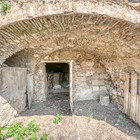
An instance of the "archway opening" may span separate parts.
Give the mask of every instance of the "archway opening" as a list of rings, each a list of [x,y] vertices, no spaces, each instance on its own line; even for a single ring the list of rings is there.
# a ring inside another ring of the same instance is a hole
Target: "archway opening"
[[[47,74],[46,78],[47,78],[46,82],[47,92],[46,102],[46,106],[52,106],[53,108],[54,109],[48,110],[48,114],[50,110],[52,113],[52,114],[61,113],[65,115],[69,115],[70,111],[69,95],[70,90],[69,86],[70,80],[69,75],[70,77],[69,63],[62,63],[52,62],[54,63],[48,62],[50,63],[46,63],[45,68],[46,66],[46,76]]]

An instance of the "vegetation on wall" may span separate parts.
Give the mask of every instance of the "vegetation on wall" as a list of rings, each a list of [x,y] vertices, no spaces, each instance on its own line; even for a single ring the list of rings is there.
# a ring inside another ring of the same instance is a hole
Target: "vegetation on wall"
[[[42,0],[43,3],[47,2],[45,1],[47,0]]]
[[[3,12],[7,12],[6,11],[11,9],[11,3],[9,2],[7,2],[3,0],[1,3],[1,9]],[[122,4],[124,8],[124,6],[132,10],[138,10],[130,4],[128,3],[131,2],[137,2],[139,1],[135,1],[131,0],[133,1],[129,1],[125,0],[127,1],[122,1],[122,2],[121,6]],[[19,2],[21,7],[22,5],[23,7],[24,1],[24,0],[20,0]],[[107,1],[105,0],[101,2],[103,2],[103,4],[104,6],[106,2],[107,4]],[[46,3],[46,0],[40,0],[44,3],[42,4]],[[96,0],[94,1],[92,1],[96,3],[100,1]],[[115,3],[118,4],[120,4],[120,2],[117,2],[117,0],[116,1]],[[113,3],[114,3],[114,2],[113,1]]]

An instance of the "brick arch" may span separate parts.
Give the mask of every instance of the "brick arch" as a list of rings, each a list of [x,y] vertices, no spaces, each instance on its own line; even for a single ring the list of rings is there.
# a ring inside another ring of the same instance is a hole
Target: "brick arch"
[[[33,18],[40,17],[48,15],[54,15],[60,14],[67,15],[73,13],[77,13],[90,14],[95,13],[108,16],[126,20],[134,23],[139,23],[140,21],[139,17],[139,13],[134,10],[133,11],[129,10],[128,9],[128,8],[113,4],[111,5],[107,3],[105,7],[103,4],[104,3],[94,3],[85,1],[76,1],[78,2],[71,1],[71,2],[66,0],[62,2],[61,0],[59,2],[55,3],[47,2],[43,4],[40,0],[36,0],[38,1],[28,1],[24,3],[22,7],[17,3],[13,3],[11,9],[6,14],[0,14],[0,22],[1,20],[0,28],[9,24],[24,20],[32,19]]]
[[[26,48],[31,48],[36,49],[36,53],[45,53],[49,54],[62,49],[75,50],[73,49],[83,50],[92,53],[96,58],[100,60],[107,65],[114,64],[111,60],[118,61],[118,66],[124,58],[130,58],[135,57],[135,65],[137,62],[139,54],[138,47],[140,42],[139,37],[140,28],[139,27],[139,15],[134,11],[130,11],[134,13],[129,15],[125,9],[118,9],[118,14],[111,13],[111,8],[109,5],[103,8],[103,7],[93,3],[77,2],[69,2],[53,4],[44,4],[37,2],[33,2],[31,3],[26,3],[21,10],[18,5],[13,6],[10,12],[5,15],[0,15],[0,18],[2,22],[0,26],[0,64],[2,64],[7,58],[20,51]],[[126,20],[122,20],[123,17]],[[104,11],[108,10],[108,12]],[[130,60],[133,61],[134,59]]]

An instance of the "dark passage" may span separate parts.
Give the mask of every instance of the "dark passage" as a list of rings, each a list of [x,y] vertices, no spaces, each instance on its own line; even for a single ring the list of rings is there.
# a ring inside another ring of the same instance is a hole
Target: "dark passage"
[[[47,102],[45,103],[49,104],[48,103],[52,105],[55,111],[53,112],[55,113],[59,111],[60,112],[63,114],[68,115],[70,111],[69,98],[69,64],[65,63],[46,63],[47,80],[47,87],[48,85],[47,91],[48,95],[47,96]]]
[[[65,88],[65,91],[69,91],[69,64],[65,63],[46,63],[47,80],[48,92],[50,92],[64,91]]]

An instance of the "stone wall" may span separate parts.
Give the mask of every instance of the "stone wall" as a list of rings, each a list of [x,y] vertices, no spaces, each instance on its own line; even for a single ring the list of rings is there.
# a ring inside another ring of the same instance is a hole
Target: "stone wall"
[[[86,60],[88,61],[77,62],[79,61],[73,62],[73,93],[74,99],[75,101],[82,100],[98,100],[99,96],[99,95],[104,94],[108,94],[107,86],[109,86],[109,84],[108,82],[110,77],[108,73],[107,73],[105,68],[101,65],[93,60]]]
[[[82,51],[73,50],[57,51],[48,55],[42,52],[45,51],[40,49],[39,53],[33,49],[26,49],[22,51],[7,59],[5,63],[11,66],[27,67],[28,73],[33,73],[34,75],[34,101],[44,101],[46,98],[48,92],[47,89],[47,82],[45,85],[44,81],[45,67],[45,62],[51,61],[62,62],[68,62],[73,61],[73,94],[74,100],[97,99],[98,95],[103,93],[104,94],[109,93],[111,99],[115,101],[118,105],[121,110],[123,109],[124,84],[125,80],[125,73],[128,72],[134,71],[134,67],[127,67],[124,69],[117,68],[113,68],[111,64],[109,68],[107,67],[105,68],[99,60],[97,60],[95,56],[89,53]]]
[[[42,58],[42,61],[49,61],[64,62],[68,62],[72,61],[72,89],[73,97],[74,101],[83,100],[98,100],[98,96],[101,94],[108,94],[109,92],[108,88],[110,87],[111,82],[110,77],[108,72],[107,74],[105,67],[99,62],[90,54],[86,53],[82,51],[59,51],[51,54]]]
[[[7,61],[3,62],[8,65],[10,67],[16,67],[27,68],[27,73],[32,73],[34,70],[35,66],[37,62],[37,60],[34,56],[35,50],[31,49],[24,49],[24,50],[17,53],[5,60]]]
[[[30,49],[27,51],[23,51],[12,57],[8,59],[5,63],[11,66],[27,67],[28,71],[29,71],[34,74],[34,101],[44,101],[46,98],[48,92],[47,89],[48,84],[47,81],[47,75],[45,67],[45,62],[68,62],[72,61],[72,87],[73,97],[75,101],[82,100],[98,100],[98,96],[101,94],[108,94],[109,92],[108,88],[110,87],[111,82],[109,73],[107,73],[105,67],[99,62],[90,54],[86,53],[82,51],[62,51],[55,52],[49,55],[43,56],[45,57],[38,56],[38,58],[34,58],[35,54],[30,54]],[[30,63],[33,61],[35,63]],[[33,65],[34,67],[31,66]]]

